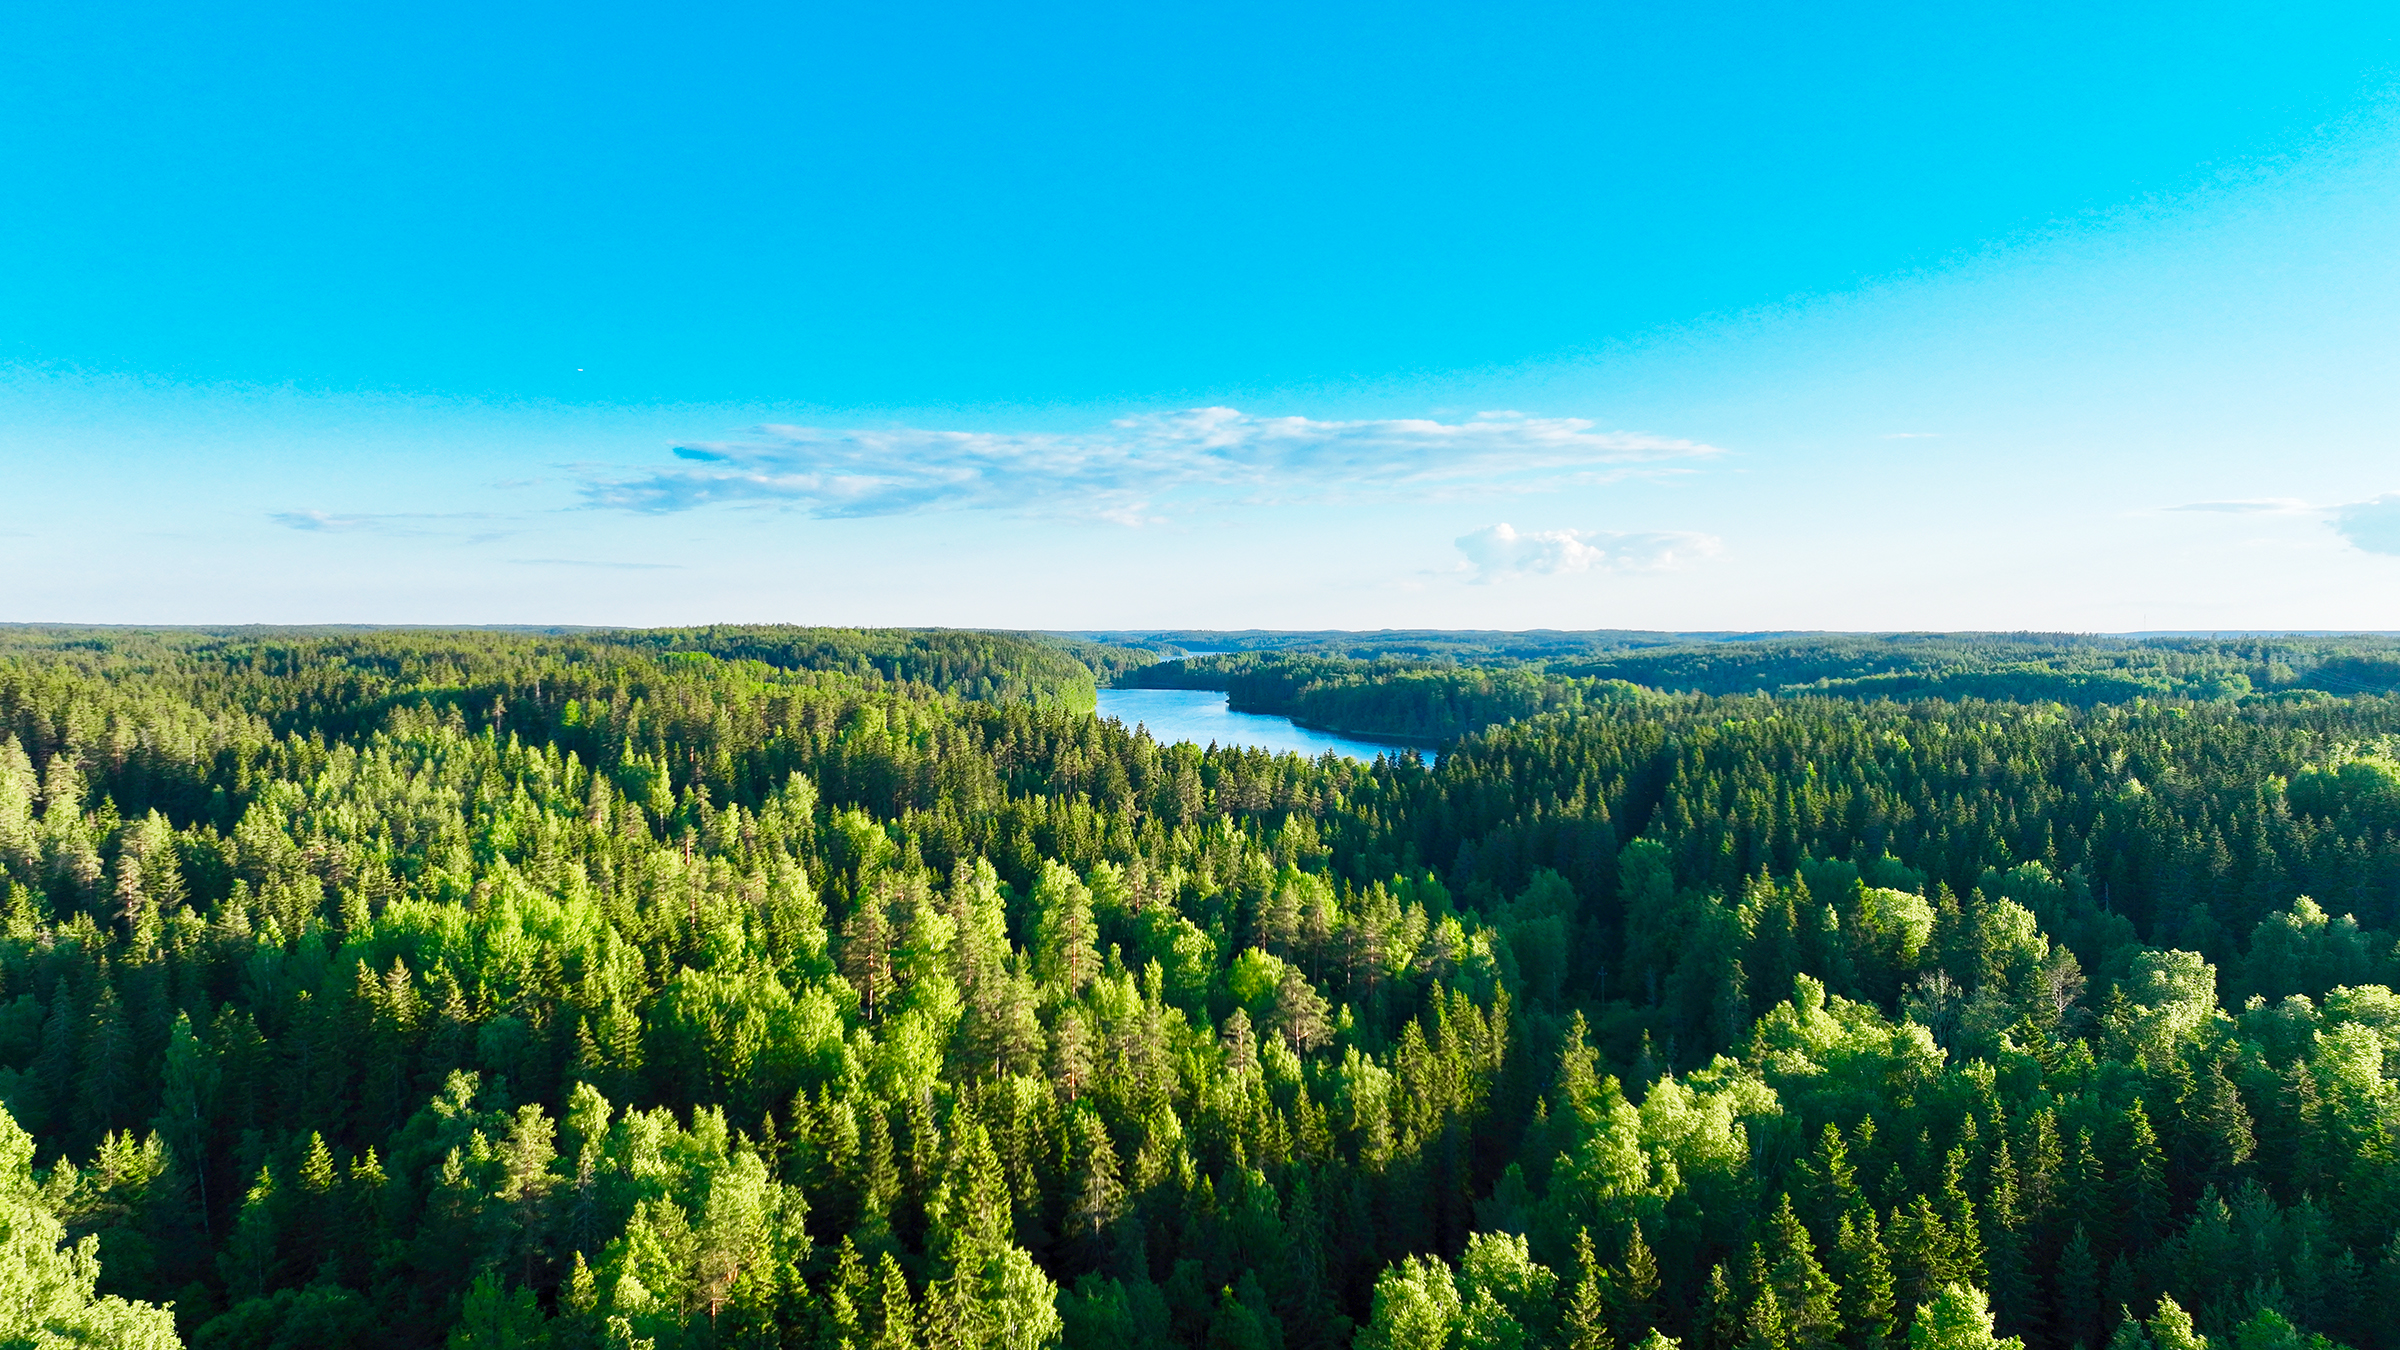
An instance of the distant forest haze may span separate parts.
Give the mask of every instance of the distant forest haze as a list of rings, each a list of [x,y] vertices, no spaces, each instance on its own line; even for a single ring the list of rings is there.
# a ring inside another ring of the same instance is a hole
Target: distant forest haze
[[[2400,642],[2391,638],[1589,633],[1036,633],[724,626],[667,630],[0,629],[0,1345],[393,1350],[1048,1350],[1970,1350],[2400,1350]],[[1092,710],[1107,685],[1223,689],[1236,709],[1441,749],[1356,760],[1158,742]]]

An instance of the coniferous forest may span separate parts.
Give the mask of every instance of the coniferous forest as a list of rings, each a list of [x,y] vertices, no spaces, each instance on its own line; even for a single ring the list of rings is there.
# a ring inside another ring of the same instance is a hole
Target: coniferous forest
[[[2400,1348],[2400,661],[2376,640],[1551,636],[1302,640],[749,628],[646,632],[17,630],[0,639],[0,1345],[614,1350],[1190,1347],[1194,1350],[1855,1350]],[[1098,686],[1193,683],[1322,724],[1440,743],[1371,763],[1155,742],[1091,711]]]

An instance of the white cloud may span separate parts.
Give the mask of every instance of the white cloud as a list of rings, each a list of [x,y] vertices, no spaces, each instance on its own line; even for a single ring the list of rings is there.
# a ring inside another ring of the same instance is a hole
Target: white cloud
[[[2400,493],[2389,493],[2364,501],[2320,506],[2297,498],[2265,498],[2195,502],[2164,508],[2173,512],[2192,512],[2318,516],[2349,545],[2369,553],[2400,556]]]
[[[311,509],[269,513],[269,519],[289,529],[322,533],[365,533],[413,537],[459,537],[471,543],[492,542],[515,531],[455,527],[448,522],[485,522],[496,518],[487,512],[334,513]]]
[[[1519,532],[1507,523],[1498,523],[1460,537],[1454,542],[1473,570],[1472,582],[1485,582],[1523,575],[1554,575],[1593,571],[1640,572],[1674,570],[1696,558],[1718,554],[1722,543],[1714,536],[1682,532],[1633,533],[1569,530]]]
[[[2191,512],[2245,514],[2279,514],[2302,513],[2321,510],[2300,499],[2290,498],[2258,498],[2188,503],[2164,508],[2172,512]]]
[[[519,558],[509,560],[513,565],[569,567],[620,570],[681,570],[685,565],[676,563],[632,562],[562,558]]]
[[[365,522],[356,517],[344,517],[317,510],[270,513],[270,518],[287,528],[316,532],[344,532],[360,528]]]
[[[2382,495],[2369,501],[2347,504],[2333,508],[2330,523],[2350,544],[2366,552],[2389,555],[2400,555],[2400,493]]]
[[[585,482],[586,505],[658,514],[740,502],[774,505],[820,517],[883,516],[941,508],[977,508],[1143,522],[1163,511],[1223,503],[1307,503],[1545,490],[1618,478],[1640,466],[1699,459],[1721,452],[1699,442],[1600,429],[1588,420],[1487,411],[1453,424],[1423,418],[1340,421],[1252,416],[1229,408],[1202,408],[1172,414],[1122,419],[1095,433],[1063,434],[764,426],[744,441],[682,445],[673,452],[685,465]]]

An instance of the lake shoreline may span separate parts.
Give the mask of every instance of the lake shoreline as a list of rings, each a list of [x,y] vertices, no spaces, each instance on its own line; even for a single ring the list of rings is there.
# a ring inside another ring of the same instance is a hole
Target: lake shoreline
[[[1368,764],[1379,758],[1396,760],[1411,750],[1430,763],[1438,758],[1439,746],[1381,735],[1361,734],[1304,723],[1283,714],[1252,711],[1233,707],[1227,691],[1202,689],[1119,688],[1101,691],[1093,715],[1113,719],[1130,728],[1140,725],[1158,743],[1251,747],[1274,753],[1293,753],[1312,760],[1328,752]]]

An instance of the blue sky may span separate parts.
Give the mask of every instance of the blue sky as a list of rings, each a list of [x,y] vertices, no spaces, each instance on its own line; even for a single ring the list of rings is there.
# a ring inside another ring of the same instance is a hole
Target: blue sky
[[[1002,626],[2400,628],[2400,10],[2371,5],[1507,6],[608,7],[100,5],[15,12],[0,50],[0,578],[0,619],[144,622],[882,622]]]

